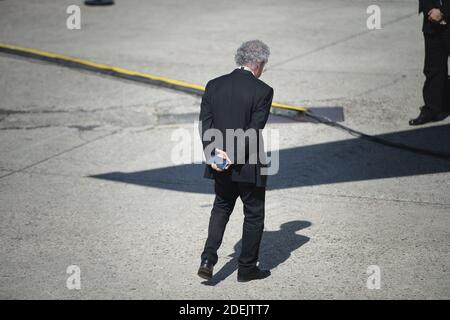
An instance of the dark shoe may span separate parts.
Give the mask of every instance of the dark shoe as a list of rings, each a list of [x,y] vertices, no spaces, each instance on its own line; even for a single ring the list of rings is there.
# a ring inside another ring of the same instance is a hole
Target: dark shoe
[[[441,121],[445,119],[449,116],[450,116],[450,112],[448,111],[442,111],[444,112],[440,112],[436,117],[436,121]]]
[[[114,1],[112,0],[86,0],[84,3],[89,6],[98,6],[113,5],[114,3]]]
[[[437,121],[438,120],[436,115],[427,109],[426,109],[423,107],[422,106],[421,111],[418,117],[409,121],[409,125],[413,126],[416,125],[420,125],[435,121]]]
[[[209,280],[212,278],[213,274],[213,264],[212,264],[207,260],[203,260],[205,261],[202,261],[199,268],[198,273],[199,276],[204,279]]]
[[[237,278],[238,282],[248,282],[248,281],[264,279],[270,276],[272,273],[268,270],[260,270],[260,269],[256,267],[250,271],[247,271],[243,272],[238,270],[238,274]]]

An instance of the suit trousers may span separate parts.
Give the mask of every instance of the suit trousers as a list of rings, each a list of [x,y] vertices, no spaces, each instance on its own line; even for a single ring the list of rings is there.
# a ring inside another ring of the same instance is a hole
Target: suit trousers
[[[205,244],[204,250],[201,256],[202,260],[207,259],[211,264],[216,264],[218,259],[217,252],[222,242],[224,232],[238,197],[242,200],[243,204],[244,217],[242,237],[242,247],[239,259],[239,270],[247,270],[256,266],[259,254],[259,249],[264,228],[265,206],[265,187],[257,187],[255,183],[236,182],[232,181],[230,172],[228,170],[224,172],[215,173],[215,199],[211,213],[208,230],[208,237]]]
[[[450,111],[449,107],[450,95],[449,89],[450,85],[448,78],[448,57],[450,53],[450,28],[446,26],[446,28],[432,34],[424,33],[425,45],[425,53],[424,74],[426,78],[423,88],[423,96],[426,110],[434,114],[442,112]]]

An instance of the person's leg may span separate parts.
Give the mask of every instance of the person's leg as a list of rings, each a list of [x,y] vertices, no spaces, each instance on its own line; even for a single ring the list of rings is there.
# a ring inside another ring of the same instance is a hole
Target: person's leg
[[[216,177],[215,182],[215,190],[216,196],[211,213],[208,230],[208,237],[205,244],[204,250],[201,256],[202,261],[207,260],[210,264],[215,265],[218,259],[217,252],[222,242],[224,232],[230,216],[234,208],[236,200],[238,196],[237,188],[234,182],[231,181],[231,176],[226,174],[221,174]]]
[[[260,245],[264,227],[265,207],[265,188],[257,187],[253,184],[242,183],[238,183],[240,196],[244,207],[244,217],[241,253],[239,259],[239,273],[245,273],[247,269],[250,271],[255,268],[258,258]]]
[[[444,118],[449,115],[450,115],[450,76],[447,80],[446,85],[446,91],[444,99],[443,114],[443,118]]]
[[[444,104],[443,111],[446,115],[450,114],[450,78],[447,76],[446,86],[445,91]],[[447,53],[447,56],[450,56],[450,27],[447,27],[447,28],[444,33],[444,40]],[[446,71],[448,75],[448,58],[447,60],[447,65],[446,63],[447,68]]]
[[[440,113],[443,109],[444,97],[448,75],[447,63],[448,59],[448,53],[446,49],[445,42],[443,34],[427,35],[425,33],[425,62],[423,71],[426,78],[423,89],[423,96],[425,104],[424,111],[435,115]]]

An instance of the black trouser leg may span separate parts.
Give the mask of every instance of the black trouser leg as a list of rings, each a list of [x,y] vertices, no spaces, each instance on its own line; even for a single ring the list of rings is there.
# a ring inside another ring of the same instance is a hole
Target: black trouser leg
[[[215,191],[216,195],[210,218],[208,230],[208,237],[205,244],[204,250],[201,256],[202,261],[206,259],[214,265],[217,263],[218,257],[217,252],[222,242],[224,232],[230,216],[234,208],[236,200],[238,196],[237,186],[236,183],[232,182],[230,176],[224,173],[215,179]]]
[[[444,112],[450,113],[450,78],[448,77],[447,77],[444,100]],[[444,32],[444,39],[445,45],[446,47],[447,55],[450,56],[450,29],[448,26],[447,28]]]
[[[448,75],[448,52],[447,48],[448,36],[448,31],[431,34],[424,34],[425,44],[425,58],[424,69],[423,71],[426,78],[423,89],[423,96],[425,104],[425,109],[433,114],[437,114],[443,111],[444,107],[444,99],[446,92],[446,87]]]
[[[448,78],[446,85],[446,91],[444,99],[444,112],[449,113],[450,113],[450,78]]]
[[[259,250],[264,227],[265,205],[265,188],[257,187],[254,184],[238,183],[239,189],[239,194],[243,203],[244,209],[244,217],[242,243],[242,248],[239,260],[239,268],[240,272],[244,272],[256,266],[259,254]]]

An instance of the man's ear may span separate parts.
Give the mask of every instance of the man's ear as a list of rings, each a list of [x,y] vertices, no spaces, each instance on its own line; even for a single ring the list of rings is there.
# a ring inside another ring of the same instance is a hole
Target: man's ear
[[[263,72],[265,64],[266,63],[262,62],[258,65],[259,73],[258,71],[259,76],[261,76]]]

